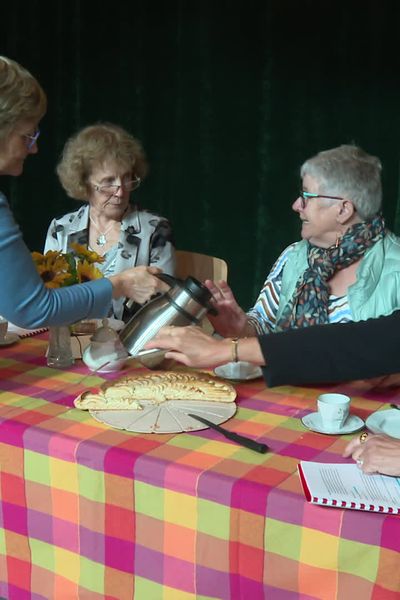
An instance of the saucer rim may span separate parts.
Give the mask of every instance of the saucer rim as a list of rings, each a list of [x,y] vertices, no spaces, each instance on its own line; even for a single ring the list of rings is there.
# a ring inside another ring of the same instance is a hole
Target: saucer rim
[[[372,433],[380,435],[381,434],[386,435],[390,435],[395,439],[400,439],[400,429],[397,436],[393,436],[394,435],[388,433],[378,426],[374,425],[373,420],[378,418],[378,413],[383,414],[381,413],[394,412],[392,414],[400,412],[396,409],[384,409],[375,411],[368,416],[365,422],[367,427]]]
[[[20,338],[18,334],[14,332],[8,332],[5,336],[3,340],[0,340],[0,346],[7,346],[15,343],[20,340]]]
[[[358,430],[362,428],[366,424],[364,420],[357,415],[350,413],[345,421],[352,417],[359,420],[359,425],[350,430],[345,430],[343,426],[339,429],[329,431],[321,427],[317,429],[316,427],[313,428],[305,424],[303,419],[307,417],[318,415],[319,414],[317,411],[309,413],[300,419],[302,423],[308,430],[327,435],[345,435],[353,433]]]
[[[251,370],[249,374],[244,377],[239,377],[229,376],[217,371],[223,370],[229,363],[225,363],[224,365],[220,365],[214,368],[213,371],[216,376],[232,381],[247,381],[259,378],[263,376],[261,367],[254,365],[254,369]],[[238,361],[241,362],[247,362],[245,361]]]

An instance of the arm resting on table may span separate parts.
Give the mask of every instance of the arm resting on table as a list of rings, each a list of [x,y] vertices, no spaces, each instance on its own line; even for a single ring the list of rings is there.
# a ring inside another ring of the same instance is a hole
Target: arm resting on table
[[[391,315],[365,321],[315,326],[309,328],[291,330],[259,337],[259,342],[267,365],[263,370],[265,378],[269,386],[342,381],[369,378],[400,372],[400,310]]]

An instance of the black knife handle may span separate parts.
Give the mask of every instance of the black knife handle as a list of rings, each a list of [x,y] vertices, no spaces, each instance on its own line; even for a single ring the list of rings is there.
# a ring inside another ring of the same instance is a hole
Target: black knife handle
[[[257,442],[253,440],[231,431],[224,430],[222,433],[225,437],[242,445],[254,451],[261,453],[266,453],[269,449],[266,444]]]
[[[189,413],[186,414],[196,420],[221,433],[227,438],[247,448],[260,453],[266,453],[269,449],[266,444],[260,443],[236,433],[228,430],[199,415],[196,415]]]

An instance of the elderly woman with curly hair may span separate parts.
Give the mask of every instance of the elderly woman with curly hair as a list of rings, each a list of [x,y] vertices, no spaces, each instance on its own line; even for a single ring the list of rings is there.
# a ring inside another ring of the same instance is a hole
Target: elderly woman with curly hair
[[[358,321],[389,314],[400,307],[400,239],[386,229],[380,212],[382,203],[381,166],[379,159],[352,145],[343,145],[320,153],[305,162],[301,168],[302,188],[292,207],[300,218],[302,240],[287,247],[279,257],[268,276],[253,308],[247,313],[240,308],[226,282],[206,282],[213,294],[220,314],[211,319],[217,332],[226,337],[247,337],[320,324]]]
[[[109,313],[112,298],[129,297],[136,301],[140,298],[144,301],[149,295],[167,286],[155,276],[160,269],[147,267],[148,271],[144,277],[135,267],[120,273],[85,283],[57,289],[49,289],[45,287],[32,260],[31,254],[23,240],[22,234],[14,218],[6,197],[0,191],[0,278],[7,283],[7,290],[0,294],[0,314],[17,325],[31,329],[43,326],[70,324],[83,319],[102,317]],[[0,176],[20,176],[23,172],[25,160],[38,152],[39,124],[46,111],[47,101],[45,93],[36,79],[23,67],[11,59],[0,55]]]
[[[74,241],[103,256],[105,260],[100,266],[105,276],[121,272],[130,267],[141,267],[145,278],[147,266],[157,267],[168,274],[174,274],[175,258],[170,225],[166,219],[130,203],[131,193],[138,188],[148,171],[145,155],[140,142],[122,128],[111,123],[99,123],[84,128],[66,142],[57,170],[61,184],[69,196],[87,203],[75,211],[53,220],[49,227],[45,243],[45,251],[52,250],[68,251]],[[118,318],[128,318],[124,297],[113,302],[113,313]]]

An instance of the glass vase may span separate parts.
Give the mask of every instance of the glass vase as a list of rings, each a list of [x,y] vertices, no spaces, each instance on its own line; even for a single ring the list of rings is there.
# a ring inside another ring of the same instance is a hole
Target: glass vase
[[[70,331],[68,326],[51,326],[49,329],[49,343],[47,357],[47,366],[55,368],[66,368],[72,365],[74,362],[71,345]]]

